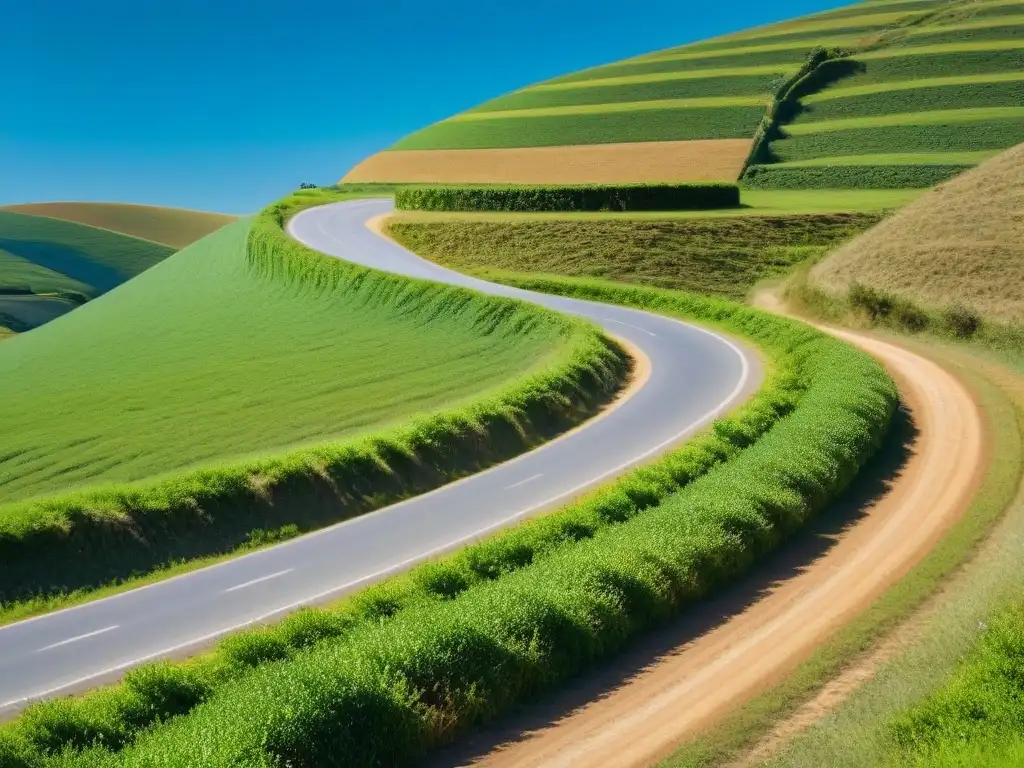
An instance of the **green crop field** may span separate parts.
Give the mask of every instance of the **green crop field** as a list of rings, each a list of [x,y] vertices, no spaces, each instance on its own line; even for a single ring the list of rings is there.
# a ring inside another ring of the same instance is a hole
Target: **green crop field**
[[[34,203],[3,206],[0,210],[48,217],[87,225],[163,244],[180,249],[238,218],[229,215],[165,207],[115,203],[90,203],[54,202],[50,203]]]
[[[81,307],[74,315],[4,345],[0,354],[0,419],[6,425],[0,440],[0,502],[51,493],[86,484],[135,480],[193,465],[354,434],[460,402],[546,364],[559,351],[559,330],[536,322],[521,334],[502,327],[490,333],[463,318],[439,316],[430,323],[401,318],[391,307],[341,301],[339,295],[263,279],[249,267],[246,257],[247,222],[233,224],[175,255],[116,292]]]
[[[973,165],[977,160],[938,163],[926,155],[1003,150],[1022,140],[1024,89],[1023,4],[988,0],[970,3],[948,0],[936,2],[866,3],[644,55],[568,74],[512,92],[405,137],[391,150],[454,152],[471,149],[549,147],[749,138],[754,142],[770,99],[793,82],[812,47],[838,49],[860,69],[840,73],[835,61],[818,66],[775,119],[777,123],[755,147],[753,166],[819,159],[813,172],[781,168],[750,174],[759,188],[852,188],[862,177],[865,188],[928,186]],[[890,156],[876,163],[865,157],[860,174],[838,168],[829,158],[877,154]],[[394,163],[380,162],[391,181],[399,179],[407,162],[410,175],[424,159],[415,154]],[[361,167],[359,179],[373,180],[373,157]],[[963,138],[965,123],[980,137],[976,146]],[[686,170],[676,170],[672,179],[650,177],[650,181],[686,180]],[[896,170],[893,155],[904,155],[903,170]],[[818,140],[806,140],[819,130],[830,134]],[[605,181],[595,169],[592,182]],[[437,181],[457,181],[451,174]]]
[[[0,294],[22,293],[18,300],[8,299],[0,301],[0,324],[17,331],[29,330],[69,310],[86,299],[91,299],[114,288],[169,256],[175,249],[166,245],[94,227],[57,219],[0,210]],[[67,294],[63,299],[51,296],[59,293]]]

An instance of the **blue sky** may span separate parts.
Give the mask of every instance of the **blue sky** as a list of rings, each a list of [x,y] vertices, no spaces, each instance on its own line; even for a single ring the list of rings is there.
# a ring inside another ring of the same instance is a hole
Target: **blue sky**
[[[679,0],[518,0],[498,3],[458,1],[246,0],[35,0],[6,7],[0,33],[0,61],[5,71],[0,122],[0,203],[46,200],[111,200],[249,213],[304,182],[332,184],[354,163],[416,129],[509,90],[570,71],[751,26],[844,5],[840,0],[793,0],[781,3],[727,0],[709,3]]]

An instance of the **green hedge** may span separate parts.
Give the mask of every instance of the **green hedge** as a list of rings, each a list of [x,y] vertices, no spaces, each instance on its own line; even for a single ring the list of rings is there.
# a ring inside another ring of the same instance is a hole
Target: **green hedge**
[[[641,211],[714,209],[736,207],[740,204],[739,186],[731,183],[687,183],[685,184],[545,186],[540,185],[508,186],[421,186],[402,188],[395,193],[396,206],[402,210],[539,212],[546,211]]]
[[[741,182],[747,187],[765,189],[797,189],[820,188],[847,189],[926,188],[947,180],[973,167],[969,165],[951,164],[925,165],[916,164],[912,165],[842,165],[796,166],[758,165],[748,167]]]
[[[722,301],[606,283],[506,277],[504,281],[522,287],[623,304],[710,322],[757,342],[772,358],[770,383],[736,415],[716,423],[713,430],[585,500],[359,594],[334,611],[306,611],[277,627],[235,637],[213,656],[178,668],[161,666],[117,688],[82,699],[38,705],[0,733],[0,754],[9,766],[43,765],[61,749],[60,765],[177,766],[279,765],[346,766],[415,764],[429,750],[612,655],[632,637],[687,607],[714,587],[740,575],[844,490],[883,439],[897,399],[894,385],[872,358],[804,325]]]
[[[438,314],[478,323],[482,333],[536,322],[554,324],[564,339],[564,347],[545,368],[465,406],[427,415],[408,425],[363,437],[326,443],[265,458],[245,460],[188,471],[157,480],[115,485],[0,506],[0,603],[31,600],[78,589],[91,589],[184,560],[229,552],[342,520],[437,486],[518,454],[595,413],[620,388],[629,369],[628,356],[593,325],[524,303],[383,273],[319,254],[289,239],[281,228],[290,215],[301,208],[338,198],[337,193],[319,190],[298,194],[256,216],[249,237],[250,266],[267,279],[305,291],[335,291],[343,300],[389,306],[427,322]],[[344,500],[331,489],[346,488]]]

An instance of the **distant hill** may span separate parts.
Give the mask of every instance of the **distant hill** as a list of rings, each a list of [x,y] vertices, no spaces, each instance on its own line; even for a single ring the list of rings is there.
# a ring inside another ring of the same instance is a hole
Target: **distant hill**
[[[61,315],[83,302],[101,295],[159,262],[177,250],[171,246],[91,226],[50,218],[0,210],[0,327],[19,332],[31,329]]]
[[[115,203],[45,202],[2,206],[0,210],[49,217],[105,229],[171,246],[180,249],[221,227],[237,220],[236,216],[175,208]]]
[[[938,309],[958,302],[994,321],[1024,326],[1024,143],[933,190],[841,248],[811,270],[812,281],[831,292],[846,291],[854,281]]]
[[[742,173],[753,150],[757,166],[744,177],[748,184],[765,187],[927,187],[1024,140],[1024,3],[1019,0],[872,0],[836,10],[654,53],[568,75],[511,93],[411,134],[391,148],[360,163],[345,176],[343,182],[469,181],[482,182],[564,182],[735,179]],[[755,136],[774,98],[790,94],[768,131],[755,146]],[[814,69],[802,70],[811,50],[820,47],[831,52]]]

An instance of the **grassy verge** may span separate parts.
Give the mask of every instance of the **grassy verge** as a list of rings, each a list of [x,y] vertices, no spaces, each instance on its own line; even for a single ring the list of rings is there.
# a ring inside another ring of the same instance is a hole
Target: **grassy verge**
[[[481,296],[465,290],[390,276],[317,254],[287,238],[281,225],[296,210],[331,198],[331,192],[294,196],[260,214],[248,235],[248,254],[239,268],[274,295],[326,300],[325,313],[343,303],[353,315],[372,317],[388,309],[409,328],[471,329],[477,336],[477,357],[467,367],[478,370],[491,349],[538,331],[554,345],[525,349],[532,364],[510,377],[508,358],[489,385],[437,401],[447,406],[408,414],[404,424],[358,436],[214,465],[150,479],[11,503],[0,508],[1,616],[10,618],[83,598],[85,592],[184,568],[187,561],[203,562],[357,515],[431,488],[510,457],[590,416],[616,393],[628,372],[628,357],[592,325],[517,302]],[[391,354],[406,349],[392,327],[382,345]],[[255,420],[257,401],[240,406]],[[253,317],[245,313],[243,326],[251,336]],[[214,374],[204,360],[203,381],[210,382]],[[415,394],[417,381],[406,377],[403,385]],[[322,336],[316,338],[319,359],[325,359]],[[420,350],[416,359],[421,367],[427,350]],[[231,318],[221,316],[218,334]],[[271,418],[260,429],[276,428]],[[222,350],[220,359],[230,358],[231,350]],[[190,413],[200,406],[189,400]],[[187,365],[175,357],[178,370]],[[306,368],[304,381],[315,372]]]
[[[1007,527],[1019,530],[1024,520],[1024,499],[1017,495],[1024,464],[1024,397],[1015,402],[996,382],[986,376],[986,367],[962,349],[917,342],[916,349],[954,368],[973,388],[984,411],[993,443],[991,467],[965,516],[942,540],[929,556],[865,612],[847,625],[778,685],[738,709],[712,729],[679,750],[664,762],[664,768],[692,768],[728,764],[741,758],[780,722],[796,711],[842,671],[866,657],[878,643],[936,594],[937,590],[973,555],[987,535],[995,531],[997,540]],[[814,743],[828,741],[829,749],[819,752],[811,744],[799,750],[799,758],[784,751],[771,764],[808,766],[879,765],[879,750],[854,755],[863,746],[861,728],[834,735],[835,717],[828,714],[815,729]],[[1009,564],[1005,554],[989,566],[992,573]],[[923,666],[916,664],[904,674],[909,679],[920,673]],[[975,593],[986,589],[978,583]]]
[[[585,500],[354,596],[334,610],[305,611],[279,626],[231,638],[213,655],[177,667],[158,666],[140,669],[122,686],[84,698],[36,706],[0,734],[0,751],[12,766],[46,765],[64,748],[61,765],[217,765],[286,763],[294,766],[406,764],[471,727],[597,663],[635,635],[685,607],[717,585],[736,577],[840,493],[882,440],[896,402],[893,384],[869,357],[803,325],[720,301],[604,283],[505,276],[508,283],[590,299],[612,301],[711,323],[758,343],[773,359],[769,383],[736,414],[650,467],[639,469]]]

